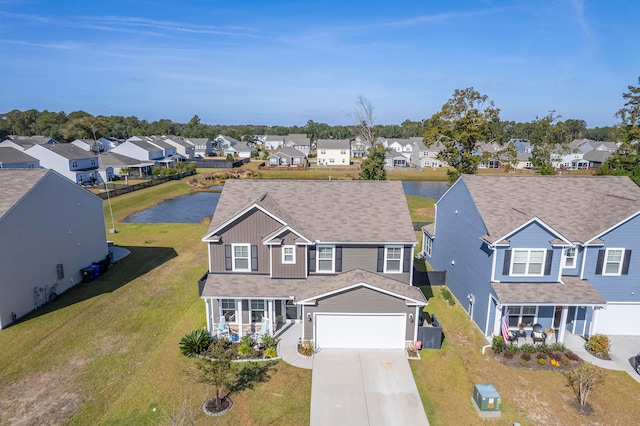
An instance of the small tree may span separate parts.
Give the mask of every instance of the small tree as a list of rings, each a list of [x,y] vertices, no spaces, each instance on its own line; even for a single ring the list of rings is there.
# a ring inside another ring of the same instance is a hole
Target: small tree
[[[387,180],[385,165],[384,163],[386,150],[382,144],[378,143],[373,146],[369,151],[367,157],[362,162],[361,166],[360,177],[365,180]]]
[[[576,397],[581,408],[585,406],[591,392],[603,379],[602,371],[593,365],[583,361],[578,367],[563,373],[567,381],[567,385],[572,389]]]

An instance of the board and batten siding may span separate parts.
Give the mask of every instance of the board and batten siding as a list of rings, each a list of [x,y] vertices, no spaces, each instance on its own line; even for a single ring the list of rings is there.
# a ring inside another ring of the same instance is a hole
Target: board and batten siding
[[[0,221],[0,234],[3,240],[0,249],[0,329],[10,323],[12,312],[21,317],[34,309],[34,286],[56,285],[58,295],[82,280],[81,269],[105,258],[108,253],[103,205],[103,201],[83,188],[54,172],[48,172]],[[58,279],[56,267],[62,263],[64,278]]]
[[[629,302],[640,303],[640,293],[638,285],[640,281],[640,214],[602,236],[601,239],[605,242],[605,246],[593,246],[587,247],[586,262],[584,266],[584,278],[588,280],[608,302]],[[612,276],[597,274],[596,269],[599,251],[608,248],[620,248],[631,251],[628,273],[626,275]]]
[[[262,238],[281,226],[279,222],[257,209],[253,209],[233,222],[218,234],[221,238],[221,243],[210,243],[210,261],[212,272],[225,272],[225,245],[238,244],[248,244],[257,246],[258,260],[258,270],[251,273],[269,274],[269,250],[268,246],[263,245]]]
[[[271,258],[272,266],[271,273],[273,278],[306,278],[306,263],[307,261],[306,246],[295,246],[295,264],[282,264],[282,246],[271,246]],[[295,235],[290,232],[288,232],[281,237],[283,240],[283,245],[295,245]]]
[[[485,332],[489,302],[489,295],[492,291],[490,284],[493,251],[480,238],[488,232],[463,180],[459,179],[437,203],[436,226],[432,249],[431,266],[438,271],[446,271],[446,277],[447,285],[466,311],[469,312],[467,295],[472,294],[476,298],[472,318],[481,331]]]
[[[410,322],[408,318],[409,313],[415,315],[416,306],[407,306],[405,300],[365,287],[359,287],[347,290],[324,298],[318,299],[315,306],[303,306],[304,339],[313,339],[313,321],[307,321],[307,313],[311,313],[312,319],[314,313],[339,313],[362,314],[397,313],[403,313],[407,315],[405,331],[405,340],[413,340],[414,336],[415,324]]]

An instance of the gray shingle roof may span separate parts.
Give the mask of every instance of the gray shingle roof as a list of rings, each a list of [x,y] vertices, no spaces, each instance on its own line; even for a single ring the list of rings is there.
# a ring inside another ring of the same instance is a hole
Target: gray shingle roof
[[[319,139],[317,142],[317,149],[341,149],[350,150],[350,141],[347,139]]]
[[[63,157],[69,160],[77,160],[91,158],[97,158],[97,155],[89,151],[84,150],[76,145],[68,143],[63,144],[47,145],[41,145],[42,147]]]
[[[0,163],[10,164],[11,163],[39,162],[40,161],[18,149],[10,147],[0,147]]]
[[[355,284],[364,283],[401,296],[421,302],[426,303],[426,299],[420,289],[392,279],[373,273],[358,269],[335,275],[312,275],[303,280],[289,279],[274,279],[267,275],[229,274],[208,274],[201,297],[226,297],[230,298],[257,297],[281,298],[286,299],[293,296],[295,301],[307,299],[342,289]]]
[[[270,203],[271,209],[286,212],[297,226],[297,230],[310,239],[328,242],[415,242],[415,237],[401,181],[312,181],[290,180],[227,180],[210,225],[209,233],[251,204],[261,199],[263,204]]]
[[[138,165],[139,166],[152,166],[154,163],[150,161],[142,161],[124,155],[111,152],[107,152],[99,155],[99,161],[101,166],[122,167]]]
[[[583,280],[576,276],[562,276],[563,283],[493,283],[492,287],[499,298],[501,303],[526,304],[536,304],[540,303],[559,304],[604,304],[607,302],[592,285],[589,281]]]
[[[291,158],[304,158],[305,154],[298,150],[294,148],[290,147],[284,147],[273,154],[270,156],[276,156],[280,157],[283,156]]]
[[[494,242],[536,216],[569,240],[576,242],[586,242],[627,218],[640,211],[640,188],[626,176],[574,177],[548,176],[499,176],[463,175],[462,180],[468,189],[488,230],[487,241]]]
[[[45,169],[0,169],[0,218],[4,216],[16,203],[40,181],[50,170]]]

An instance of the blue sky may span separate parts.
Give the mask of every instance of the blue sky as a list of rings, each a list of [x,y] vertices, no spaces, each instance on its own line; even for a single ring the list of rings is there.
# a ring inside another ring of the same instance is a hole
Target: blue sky
[[[69,112],[81,109],[92,114],[133,116],[150,121],[166,118],[185,123],[196,113],[205,124],[304,125],[309,119],[334,125],[348,123],[357,95],[364,95],[374,106],[378,124],[399,124],[406,119],[418,121],[432,116],[456,91],[472,86],[495,102],[503,120],[530,121],[553,110],[565,119],[584,119],[589,127],[615,125],[615,112],[623,106],[622,93],[640,77],[637,19],[640,14],[639,0],[443,1],[242,1],[155,1],[0,0],[0,112],[31,109]]]

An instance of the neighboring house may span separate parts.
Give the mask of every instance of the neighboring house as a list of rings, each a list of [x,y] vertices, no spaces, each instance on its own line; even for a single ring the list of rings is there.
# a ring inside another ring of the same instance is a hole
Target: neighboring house
[[[554,168],[558,169],[560,168],[572,170],[587,169],[589,165],[589,161],[583,159],[584,153],[579,150],[580,149],[570,148],[568,151],[564,150],[556,151],[551,154],[551,162]]]
[[[113,152],[107,152],[99,155],[99,162],[102,167],[112,167],[114,175],[123,175],[123,169],[128,170],[127,176],[136,176],[140,177],[153,175],[152,174],[155,163],[150,161],[143,161],[129,157]]]
[[[582,160],[589,162],[589,167],[594,168],[599,168],[605,162],[608,157],[612,155],[612,152],[608,151],[600,150],[592,150],[585,153]]]
[[[45,136],[21,136],[9,135],[4,141],[0,142],[0,147],[10,147],[18,149],[23,151],[35,145],[49,145],[60,144],[55,139]]]
[[[533,324],[539,323],[546,329],[554,329],[558,341],[563,341],[566,331],[588,337],[596,333],[640,335],[640,261],[637,256],[640,248],[640,188],[627,177],[490,176],[476,175],[462,175],[435,204],[436,215],[434,224],[423,227],[423,253],[434,270],[446,271],[446,283],[475,323],[486,336],[500,335],[502,316],[508,317],[508,327],[515,330],[523,322],[529,333]]]
[[[305,160],[305,154],[293,148],[289,148],[285,147],[277,151],[273,154],[268,157],[268,164],[271,166],[298,166],[304,164]]]
[[[403,348],[416,340],[420,313],[427,300],[419,289],[413,286],[413,251],[416,241],[401,181],[295,181],[227,180],[207,233],[202,239],[207,245],[209,271],[199,283],[201,296],[205,303],[208,330],[214,335],[221,324],[231,328],[241,336],[266,324],[271,332],[289,322],[303,323],[300,339],[311,341],[320,348]],[[379,218],[394,218],[393,223],[382,224]]]
[[[398,152],[394,150],[389,151],[385,152],[385,159],[384,161],[385,167],[406,167],[409,165],[409,161],[407,159],[403,154]]]
[[[108,253],[103,205],[102,199],[73,183],[56,172],[44,169],[18,170],[2,169],[0,173],[0,187],[3,193],[0,202],[0,276],[0,328],[5,328],[20,318],[78,283],[82,280],[81,269],[106,258]]]
[[[350,141],[347,139],[319,139],[317,142],[317,165],[350,165]]]
[[[64,144],[48,145],[35,145],[25,151],[29,155],[39,160],[41,167],[54,170],[66,177],[75,183],[82,184],[98,183],[112,180],[113,176],[113,169],[109,167],[100,169],[99,158],[95,153],[87,151],[69,143]]]
[[[284,147],[285,140],[285,136],[273,135],[265,135],[263,141],[265,150],[272,151],[282,147]]]
[[[415,140],[409,139],[384,139],[383,142],[384,146],[390,150],[396,152],[401,153],[408,159],[410,159],[412,155],[413,147]]]
[[[135,140],[129,139],[111,150],[111,152],[133,158],[144,162],[149,161],[153,162],[155,164],[164,158],[164,150],[161,148],[144,140]]]
[[[584,154],[595,150],[596,151],[613,152],[617,150],[618,146],[616,142],[601,141],[597,141],[589,139],[582,139],[578,140],[573,140],[568,146],[573,149],[577,149]]]
[[[31,156],[20,150],[9,147],[0,147],[0,168],[40,168],[39,160]]]
[[[168,144],[174,147],[176,154],[188,160],[194,160],[196,153],[195,147],[193,143],[189,142],[183,138],[178,136],[163,136],[162,140]]]
[[[351,154],[350,154],[352,158],[363,158],[367,156],[368,152],[371,147],[370,144],[359,139],[357,139],[351,142]]]
[[[70,143],[86,151],[91,151],[97,153],[106,151],[110,145],[105,146],[103,142],[102,137],[100,140],[86,139],[76,139]]]
[[[527,152],[519,152],[519,150],[516,154],[516,158],[517,162],[515,166],[515,169],[525,170],[529,170],[534,168],[530,158],[531,154]]]
[[[256,149],[249,145],[245,142],[237,142],[236,144],[224,150],[224,155],[238,156],[238,158],[250,158],[257,153]]]
[[[423,143],[422,138],[411,138],[413,145],[411,160],[411,163],[417,167],[423,168],[424,167],[431,167],[433,168],[446,167],[447,163],[438,159],[438,154],[444,149],[444,145],[439,141],[432,144],[428,147]]]
[[[165,167],[170,167],[178,161],[183,161],[184,157],[180,156],[177,152],[177,148],[173,145],[164,140],[162,137],[155,136],[151,137],[147,137],[147,141],[152,144],[162,149],[163,154],[163,158],[158,160],[159,164]]]
[[[510,143],[514,145],[516,149],[517,152],[529,153],[530,155],[533,151],[533,147],[529,141],[530,140],[524,139],[512,139],[507,143]]]
[[[311,141],[306,134],[290,134],[285,137],[284,142],[284,147],[293,148],[301,152],[306,156],[310,155],[311,149]]]
[[[185,140],[193,145],[195,149],[195,154],[194,152],[195,157],[199,157],[203,158],[212,155],[213,151],[213,145],[212,141],[208,138],[185,138]]]
[[[479,142],[481,143],[477,143],[473,155],[480,157],[478,168],[483,169],[500,168],[501,162],[498,157],[500,151],[502,147],[500,145],[493,143]]]
[[[239,143],[239,141],[232,137],[223,135],[219,135],[219,136],[215,138],[213,142],[214,150],[219,151],[225,151]]]

